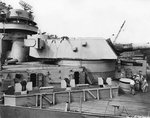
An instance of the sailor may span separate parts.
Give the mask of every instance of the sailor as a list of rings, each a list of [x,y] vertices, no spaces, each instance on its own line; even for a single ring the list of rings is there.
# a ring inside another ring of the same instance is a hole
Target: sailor
[[[146,79],[147,78],[143,78],[143,80],[141,86],[142,92],[147,92],[148,87],[148,83]]]
[[[131,94],[135,95],[135,81],[134,80],[130,80],[130,82]]]
[[[141,83],[144,77],[141,70],[139,72],[139,79]]]
[[[139,86],[139,75],[138,75],[135,73],[134,75],[133,73],[132,80],[134,80],[135,84],[134,86],[135,90],[139,91],[140,87]]]
[[[139,75],[136,75],[134,80],[135,82],[135,90],[139,91],[140,89],[140,84]]]
[[[139,86],[138,90],[141,90],[142,82],[144,78],[144,77],[141,70],[140,69],[139,73],[136,78],[136,82],[138,82]]]

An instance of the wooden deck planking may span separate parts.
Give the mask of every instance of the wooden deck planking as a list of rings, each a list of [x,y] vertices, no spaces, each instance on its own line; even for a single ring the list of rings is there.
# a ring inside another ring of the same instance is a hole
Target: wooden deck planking
[[[136,91],[136,95],[128,94],[120,95],[112,99],[103,99],[90,101],[82,102],[82,111],[83,113],[87,113],[103,115],[121,115],[125,116],[128,115],[132,116],[136,115],[145,116],[149,116],[150,114],[150,87],[149,85],[149,89],[147,93],[137,92]],[[70,107],[71,111],[80,111],[80,103],[74,102],[70,104]],[[62,110],[64,111],[65,107],[65,103],[61,103],[63,104],[58,104],[54,106],[49,107],[49,109]],[[117,109],[115,114],[114,112],[114,109],[113,105],[118,105],[119,107],[118,111]],[[150,81],[149,84],[150,86]]]
[[[110,106],[106,108],[107,104],[108,106],[108,101],[100,101],[100,104],[96,99],[95,101],[91,101],[85,102],[82,103],[82,112],[85,113],[89,113],[104,114],[114,114],[114,110],[112,106]],[[80,104],[75,102],[73,103],[71,103],[70,106],[70,110],[73,111],[78,111],[79,113],[80,109]],[[58,104],[54,106],[50,107],[49,108],[49,109],[62,110],[64,111],[65,109],[65,103],[60,103],[62,104]]]
[[[96,100],[92,101],[82,102],[82,112],[91,113],[101,114],[118,115],[143,115],[148,116],[146,115],[150,114],[150,101],[148,101],[145,99],[137,98],[141,95],[136,94],[138,95],[133,96],[129,95],[125,96],[119,96],[115,98],[108,100]],[[80,104],[76,102],[74,102],[70,104],[70,107],[71,111],[80,111]],[[65,108],[65,103],[61,103],[63,104],[58,104],[54,106],[51,106],[50,109],[64,110]],[[119,108],[114,114],[114,109],[113,105],[118,105],[119,107]],[[150,93],[146,93],[144,94],[148,94]]]

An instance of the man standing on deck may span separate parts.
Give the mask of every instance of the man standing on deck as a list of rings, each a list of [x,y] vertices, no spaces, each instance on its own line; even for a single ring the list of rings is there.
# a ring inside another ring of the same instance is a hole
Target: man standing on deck
[[[135,84],[134,80],[130,80],[130,82],[131,94],[135,95]]]
[[[142,80],[143,82],[144,77],[141,70],[140,69],[138,76],[137,74],[137,78],[136,78],[139,82],[139,87],[141,91],[142,84]]]
[[[139,72],[140,81],[142,81],[144,77],[141,70]]]
[[[142,85],[141,86],[142,92],[147,92],[148,88],[148,83],[146,79],[147,78],[143,78]]]

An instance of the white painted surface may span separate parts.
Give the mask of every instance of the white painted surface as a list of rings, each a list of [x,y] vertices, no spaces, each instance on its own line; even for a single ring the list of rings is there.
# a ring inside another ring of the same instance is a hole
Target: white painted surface
[[[10,57],[14,59],[17,59],[19,61],[24,61],[25,60],[27,55],[28,55],[28,49],[24,47],[24,43],[23,40],[17,40],[13,42],[12,47],[10,54]]]
[[[16,106],[16,98],[14,97],[8,97],[4,96],[4,105],[12,106]]]
[[[112,80],[109,76],[106,80],[106,81],[108,85],[112,85]]]
[[[48,40],[46,41],[44,49],[40,51],[34,48],[30,48],[30,56],[32,56],[38,58],[60,58],[65,59],[63,58],[72,59],[84,59],[93,60],[110,59],[117,59],[117,57],[116,55],[108,44],[104,38],[90,38],[86,37],[88,38],[71,38],[67,40],[68,39],[61,40],[63,39],[54,39]],[[82,44],[83,41],[87,42],[87,46],[83,47]],[[73,48],[76,47],[78,48],[77,52],[75,52],[74,53]],[[53,40],[55,40],[55,44],[54,42]]]
[[[66,88],[67,86],[66,81],[65,80],[61,80],[61,88]]]
[[[98,77],[98,85],[104,85],[103,79],[100,77]]]
[[[73,79],[70,80],[70,85],[71,87],[75,87],[75,80]]]
[[[16,83],[15,86],[15,92],[21,92],[22,91],[22,87],[20,83]]]
[[[32,91],[33,90],[33,86],[32,82],[27,82],[27,83],[26,87],[27,91]]]

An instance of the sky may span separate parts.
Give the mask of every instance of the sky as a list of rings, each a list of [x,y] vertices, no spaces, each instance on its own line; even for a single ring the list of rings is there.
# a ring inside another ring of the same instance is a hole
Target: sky
[[[54,34],[59,36],[80,37],[98,37],[111,38],[112,42],[114,40],[124,20],[126,20],[126,22],[119,35],[116,41],[116,43],[145,43],[150,42],[150,0],[23,0],[32,6],[33,8],[35,19],[37,23],[39,28],[42,32],[46,32],[49,34]],[[19,0],[1,0],[7,4],[11,4],[12,8],[22,8],[19,4]]]

